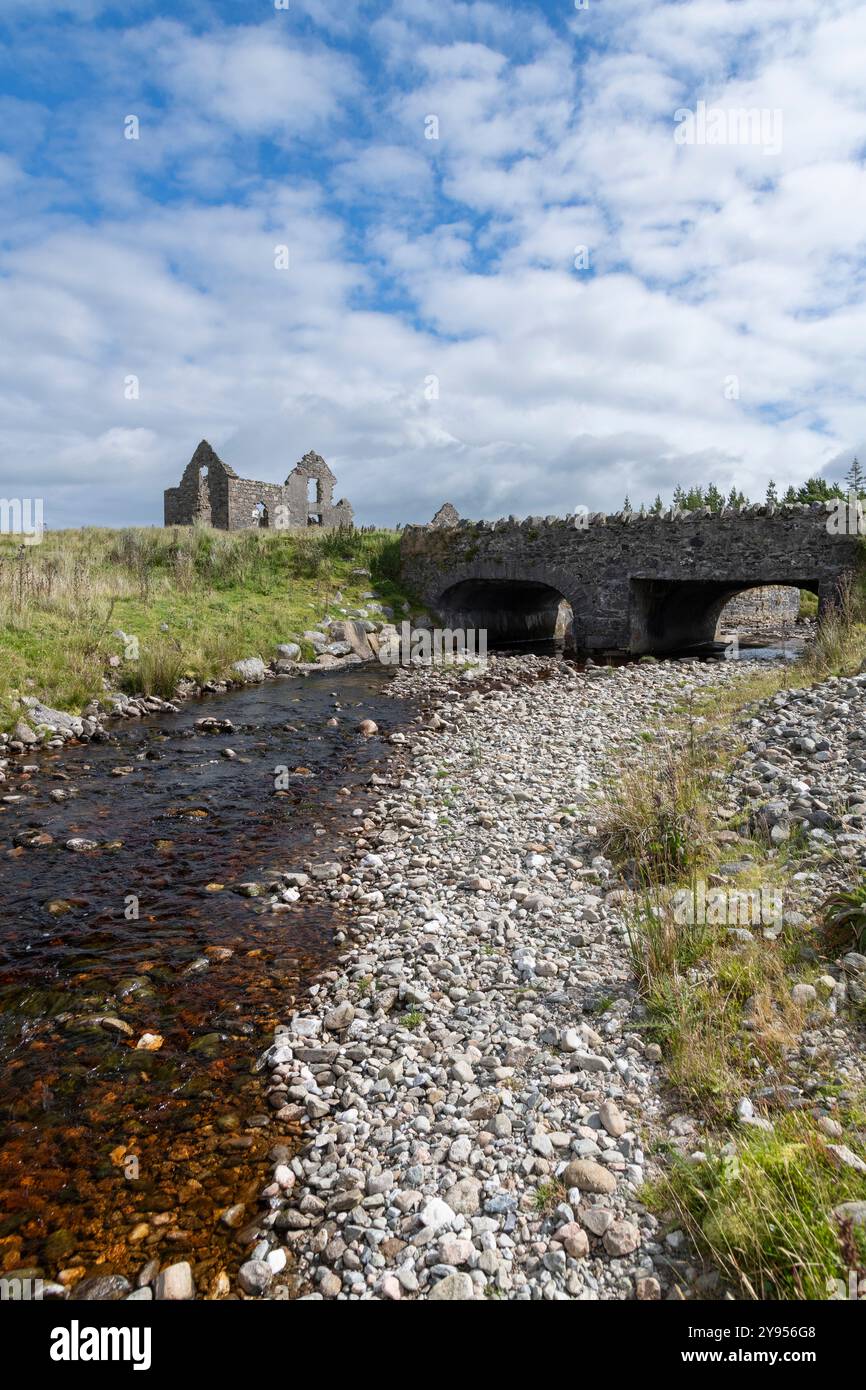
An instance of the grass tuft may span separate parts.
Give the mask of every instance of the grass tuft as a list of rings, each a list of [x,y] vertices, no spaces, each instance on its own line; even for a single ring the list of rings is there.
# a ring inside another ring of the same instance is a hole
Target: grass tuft
[[[692,740],[684,747],[669,741],[645,747],[640,761],[623,769],[617,780],[607,787],[598,824],[603,851],[635,879],[644,884],[663,884],[678,880],[698,865],[710,839],[707,805],[709,767],[704,749]]]
[[[710,1152],[704,1162],[692,1162],[678,1155],[672,1157],[666,1176],[648,1193],[652,1206],[669,1209],[697,1246],[748,1299],[820,1300],[847,1295],[851,1273],[859,1280],[866,1274],[866,1228],[835,1217],[834,1211],[842,1202],[866,1200],[866,1178],[851,1168],[840,1168],[830,1160],[826,1141],[811,1114],[792,1112],[777,1119],[772,1133],[753,1128],[740,1132],[735,1145]],[[851,1140],[851,1147],[864,1158],[864,1145]]]
[[[850,951],[866,953],[866,874],[861,874],[859,880],[832,893],[825,901],[822,908],[822,932],[824,947],[828,955],[835,957]]]

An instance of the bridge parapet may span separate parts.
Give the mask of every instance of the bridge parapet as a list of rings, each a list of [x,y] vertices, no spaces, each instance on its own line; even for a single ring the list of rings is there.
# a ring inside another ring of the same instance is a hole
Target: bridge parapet
[[[708,507],[693,510],[670,508],[658,513],[645,510],[604,513],[585,510],[564,515],[528,516],[522,519],[512,515],[494,520],[460,518],[448,529],[452,530],[495,530],[546,527],[582,529],[619,523],[625,525],[652,525],[662,522],[683,522],[696,519],[706,519],[723,521],[735,518],[766,516],[790,517],[807,515],[811,517],[836,515],[843,499],[806,503],[752,504],[715,510]],[[435,528],[429,523],[425,525],[408,525],[403,529],[407,532],[428,531]]]

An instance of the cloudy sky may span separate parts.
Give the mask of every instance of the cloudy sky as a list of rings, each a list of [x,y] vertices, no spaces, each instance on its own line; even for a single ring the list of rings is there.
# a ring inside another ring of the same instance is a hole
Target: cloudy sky
[[[866,5],[850,0],[547,0],[542,3],[326,0],[156,0],[0,0],[0,496],[44,497],[47,525],[161,523],[163,488],[174,484],[202,436],[243,475],[279,482],[308,448],[326,455],[362,523],[425,520],[447,498],[468,516],[564,512],[667,497],[676,481],[736,484],[759,499],[771,475],[781,488],[818,471],[839,478],[856,450],[866,454],[864,395],[866,228]]]

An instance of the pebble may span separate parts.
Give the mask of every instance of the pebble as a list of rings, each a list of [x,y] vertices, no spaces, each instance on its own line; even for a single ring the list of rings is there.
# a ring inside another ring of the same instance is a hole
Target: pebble
[[[275,1273],[267,1261],[253,1259],[242,1264],[238,1272],[238,1282],[241,1289],[249,1295],[259,1295],[265,1293],[271,1285]]]
[[[557,1230],[556,1239],[562,1243],[568,1255],[577,1259],[584,1259],[589,1254],[589,1238],[583,1227],[574,1222],[568,1222]]]
[[[323,1021],[324,1029],[331,1031],[341,1032],[348,1028],[353,1020],[355,1013],[354,1007],[349,1001],[345,1001],[326,1013]]]
[[[627,1131],[627,1123],[625,1118],[614,1100],[607,1099],[599,1106],[599,1116],[604,1127],[608,1134],[615,1138],[621,1137]]]
[[[439,1198],[434,1198],[424,1206],[419,1217],[423,1225],[435,1231],[441,1227],[451,1225],[456,1215],[452,1208],[443,1200]]]
[[[637,1299],[644,1301],[657,1300],[661,1298],[661,1287],[658,1279],[652,1276],[644,1276],[636,1280],[635,1290]]]
[[[155,1299],[160,1300],[192,1300],[195,1296],[195,1288],[191,1266],[188,1262],[183,1261],[174,1264],[161,1271],[156,1279],[155,1288]]]
[[[618,1221],[612,1223],[604,1234],[603,1239],[604,1248],[612,1257],[621,1258],[635,1252],[641,1243],[641,1236],[639,1228],[635,1224],[624,1221]]]
[[[567,1188],[575,1187],[582,1191],[597,1194],[610,1194],[616,1191],[616,1178],[609,1170],[593,1160],[579,1158],[568,1165],[563,1175],[563,1180]]]
[[[581,1213],[581,1222],[594,1236],[602,1237],[614,1220],[613,1212],[605,1208],[597,1207],[589,1207]]]
[[[472,1280],[469,1274],[457,1272],[446,1276],[434,1284],[428,1296],[429,1300],[444,1301],[468,1300],[474,1298],[474,1289]]]

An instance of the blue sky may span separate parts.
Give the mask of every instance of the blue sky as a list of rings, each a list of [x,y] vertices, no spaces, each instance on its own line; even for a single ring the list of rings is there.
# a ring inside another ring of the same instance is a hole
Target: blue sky
[[[319,0],[225,0],[116,4],[92,0],[0,0],[0,449],[0,495],[44,498],[48,525],[160,523],[162,498],[203,436],[243,475],[280,481],[308,448],[325,454],[362,522],[425,521],[446,498],[471,517],[614,508],[699,479],[761,495],[770,475],[781,488],[819,470],[840,477],[854,452],[866,453],[863,405],[866,100],[859,61],[866,44],[866,6],[847,0],[588,0],[588,6],[405,0],[393,5]],[[716,114],[722,139],[680,143],[676,128],[700,103]]]

